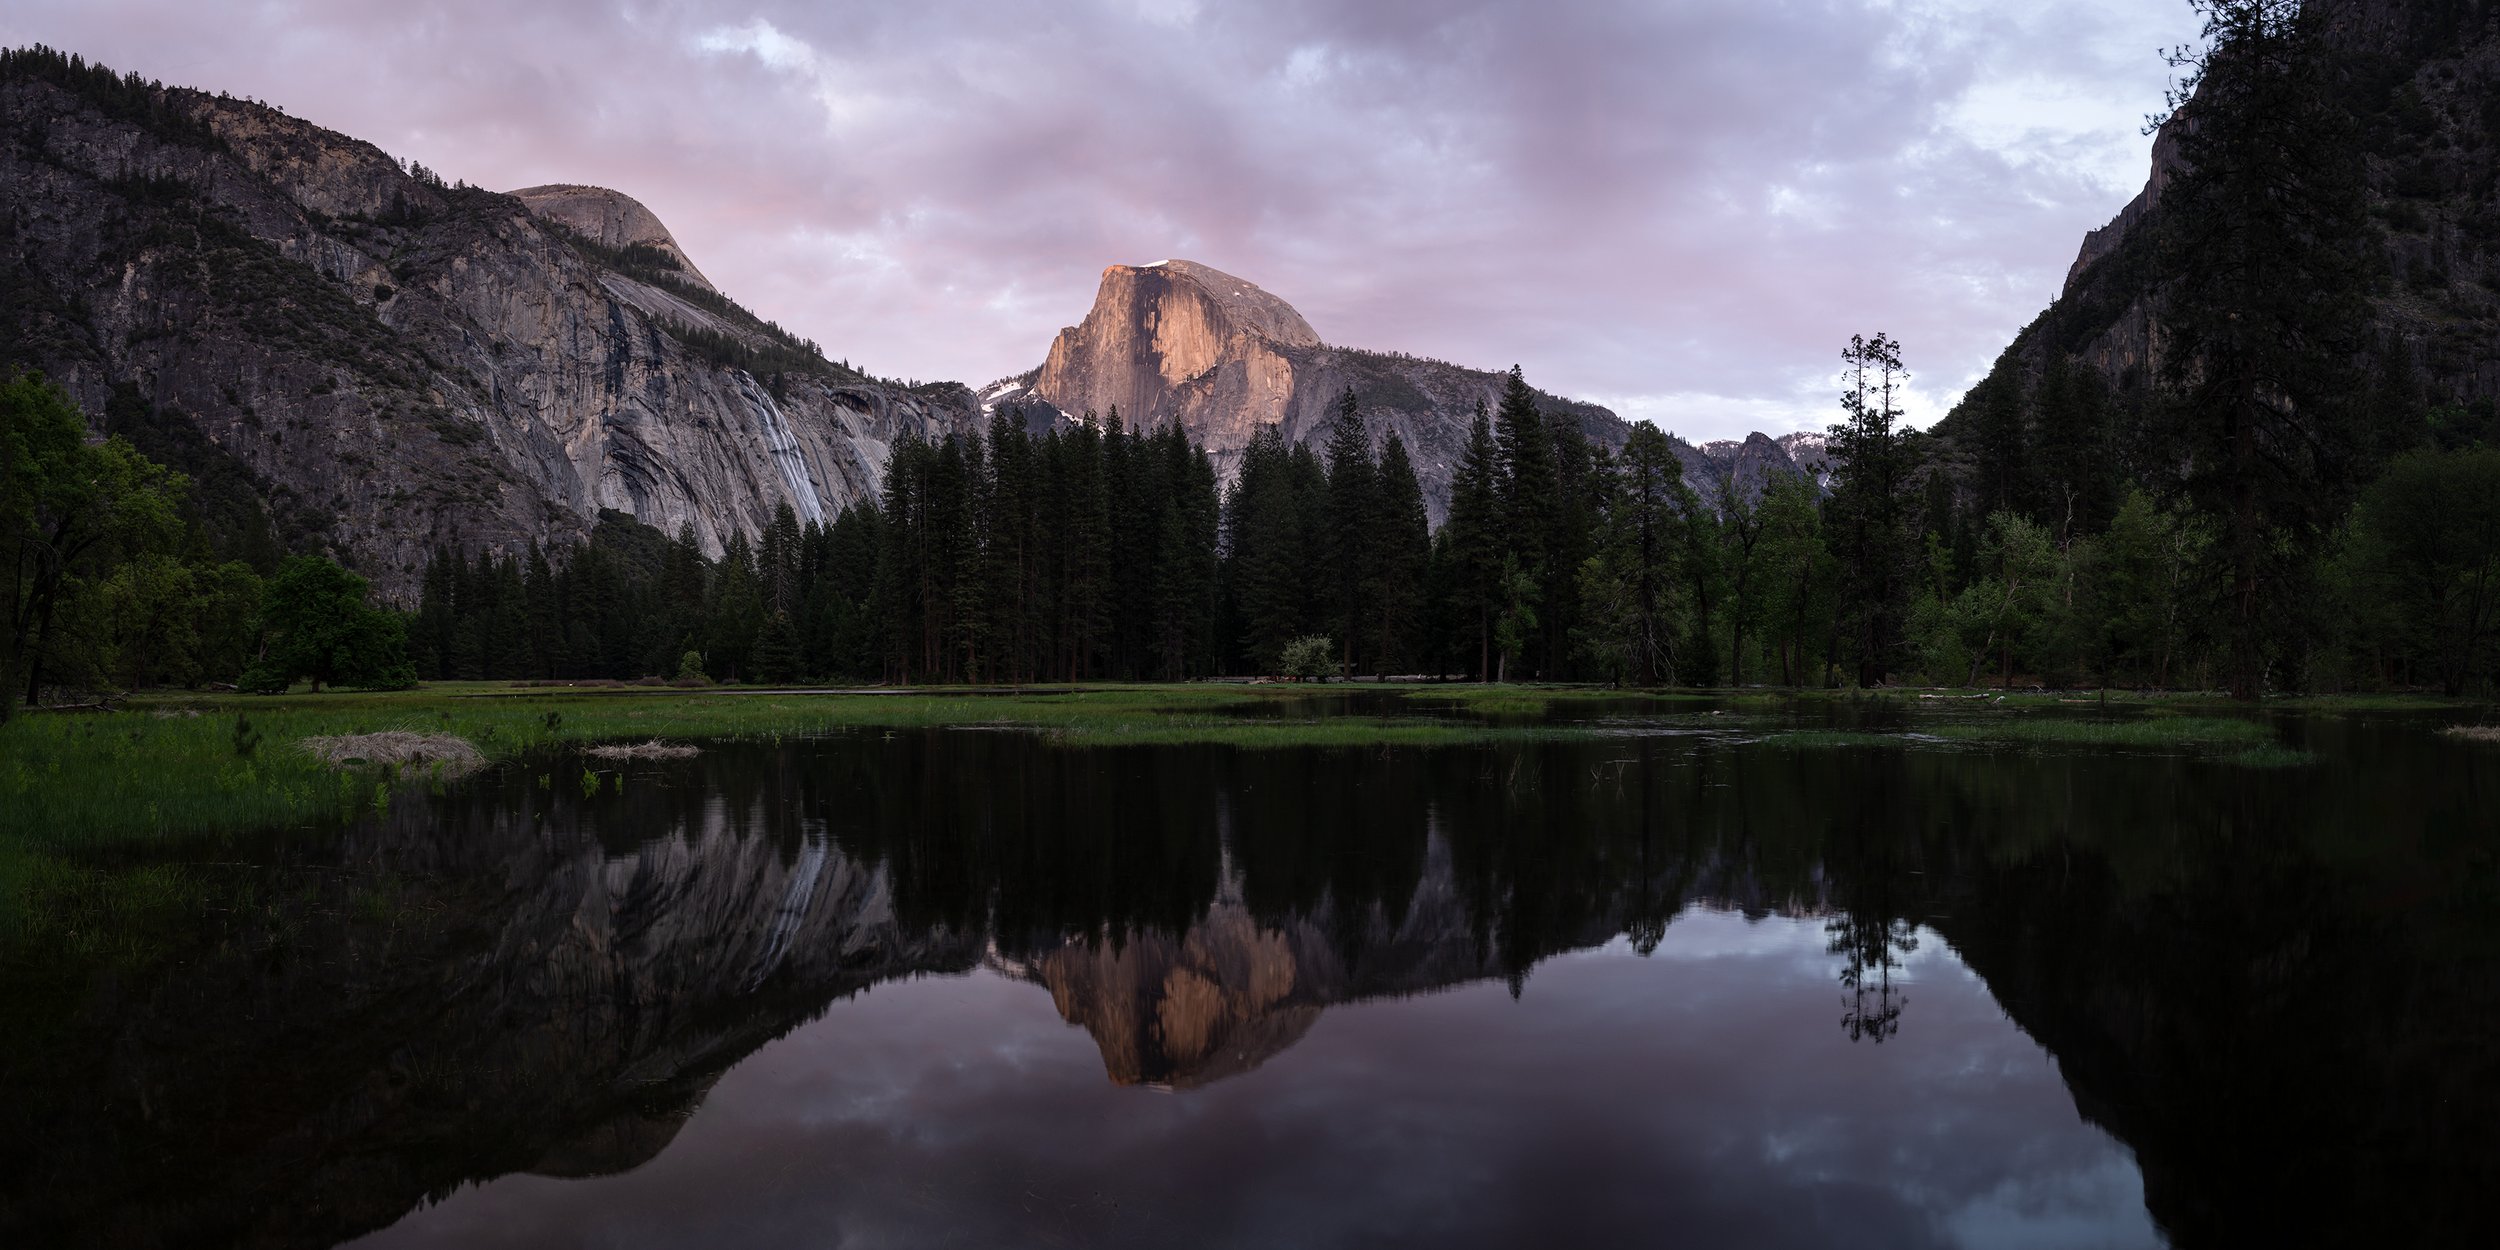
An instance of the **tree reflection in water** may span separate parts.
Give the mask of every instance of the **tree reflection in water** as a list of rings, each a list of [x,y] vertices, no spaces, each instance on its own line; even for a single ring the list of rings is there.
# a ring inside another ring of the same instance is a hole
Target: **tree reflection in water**
[[[579,795],[517,767],[342,833],[194,853],[180,876],[199,892],[99,955],[37,925],[0,956],[13,1013],[0,1049],[0,1242],[12,1245],[221,1241],[316,1247],[382,1224],[465,1181],[520,1171],[579,1176],[636,1167],[664,1149],[713,1081],[759,1046],[883,981],[985,968],[1045,988],[1060,1018],[1086,1028],[1114,1081],[1188,1089],[1237,1078],[1307,1039],[1323,1011],[1481,981],[1523,993],[1540,962],[1623,937],[1648,956],[1694,908],[1821,923],[1844,992],[1844,1036],[1908,1048],[1904,962],[1932,937],[1984,981],[2006,1014],[2052,1053],[2080,1111],[2135,1150],[2152,1214],[2181,1245],[2450,1236],[2487,1228],[2500,1145],[2500,860],[2483,823],[2496,765],[2416,727],[2332,723],[2307,734],[2326,767],[2264,776],[2170,756],[1784,750],[1648,737],[1441,750],[1062,749],[1020,734],[896,733],[735,748],[636,769],[629,785]]]

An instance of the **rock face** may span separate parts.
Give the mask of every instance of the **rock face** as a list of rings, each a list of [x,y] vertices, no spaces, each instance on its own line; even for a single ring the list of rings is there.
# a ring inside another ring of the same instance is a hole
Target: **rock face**
[[[1423,358],[1329,346],[1289,304],[1245,280],[1184,259],[1144,265],[1114,265],[1105,270],[1094,304],[1080,324],[1061,330],[1040,369],[984,388],[984,404],[1051,415],[1108,414],[1113,408],[1131,426],[1178,424],[1207,447],[1223,480],[1231,481],[1243,449],[1259,428],[1275,424],[1289,441],[1321,445],[1341,394],[1352,388],[1378,442],[1395,432],[1414,461],[1433,524],[1445,519],[1448,485],[1462,455],[1475,405],[1499,403],[1503,375]],[[1731,474],[1756,492],[1767,474],[1800,472],[1778,444],[1760,436],[1716,452],[1675,441],[1689,478],[1708,497]],[[1619,451],[1630,433],[1628,423],[1601,406],[1541,395],[1546,411],[1573,419],[1593,444]]]
[[[541,219],[555,222],[604,247],[620,250],[646,245],[667,258],[687,282],[706,291],[716,290],[694,265],[665,226],[650,210],[629,196],[605,188],[568,184],[551,184],[509,192]]]
[[[1273,423],[1294,441],[1321,442],[1340,393],[1355,391],[1378,437],[1404,440],[1438,524],[1475,404],[1499,399],[1501,375],[1426,359],[1329,346],[1292,307],[1244,280],[1184,260],[1110,268],[1084,322],[1061,332],[1042,367],[976,395],[956,383],[906,387],[867,376],[733,303],[706,280],[657,216],[626,194],[555,184],[502,194],[445,183],[368,145],[250,102],[117,79],[99,69],[18,56],[0,71],[0,369],[39,368],[75,396],[99,432],[121,433],[214,492],[220,546],[232,551],[328,550],[371,577],[386,598],[409,599],[434,548],[504,552],[576,544],[608,510],[672,533],[689,526],[707,553],[762,530],[781,506],[816,521],[878,490],[895,440],[974,432],[1002,405],[1036,425],[1115,406],[1132,425],[1178,423],[1207,445],[1227,481],[1252,433]],[[1704,496],[1730,475],[1755,490],[1766,474],[1798,471],[1768,439],[1717,452],[1677,445]],[[1629,426],[1604,407],[1544,397],[1600,447],[1620,448]]]
[[[877,489],[894,440],[975,428],[980,408],[962,386],[900,387],[829,362],[814,348],[723,298],[685,260],[663,224],[630,198],[594,188],[555,187],[504,196],[411,173],[376,148],[248,102],[19,64],[0,80],[0,365],[39,368],[67,388],[99,427],[129,432],[142,448],[201,479],[229,481],[284,547],[332,549],[394,596],[408,596],[435,545],[502,550],[576,542],[608,508],[670,532],[690,525],[707,551],[764,526],[782,504],[813,520]]]
[[[2416,379],[2428,404],[2460,410],[2485,437],[2500,436],[2500,246],[2500,65],[2500,27],[2470,6],[2404,4],[2393,0],[2344,0],[2326,7],[2328,38],[2346,60],[2337,91],[2359,127],[2372,224],[2366,246],[2383,264],[2370,298],[2372,353]],[[2053,355],[2080,359],[2120,394],[2141,394],[2156,382],[2161,365],[2155,311],[2160,278],[2153,259],[2150,224],[2181,161],[2176,121],[2156,138],[2147,185],[2109,224],[2086,235],[2058,299],[2021,333],[2000,359],[1989,381],[2036,381]],[[1950,433],[1959,423],[1950,417],[1940,430]]]

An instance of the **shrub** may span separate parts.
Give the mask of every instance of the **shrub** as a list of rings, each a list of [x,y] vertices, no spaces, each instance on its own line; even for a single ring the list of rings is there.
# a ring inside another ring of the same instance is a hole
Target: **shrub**
[[[1324,635],[1312,635],[1295,639],[1286,644],[1282,652],[1280,668],[1283,675],[1298,680],[1323,681],[1337,674],[1337,664],[1331,639]]]

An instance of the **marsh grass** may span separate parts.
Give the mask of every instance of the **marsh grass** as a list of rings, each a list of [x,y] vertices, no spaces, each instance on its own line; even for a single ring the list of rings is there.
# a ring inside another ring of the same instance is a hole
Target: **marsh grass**
[[[378,783],[372,768],[339,769],[298,742],[353,738],[358,745],[332,745],[329,755],[387,765],[374,744],[412,739],[462,741],[488,764],[572,744],[764,739],[856,729],[988,728],[1045,732],[1072,745],[1211,743],[1258,749],[1310,745],[1435,745],[1518,736],[1524,731],[1414,718],[1336,717],[1292,723],[1237,715],[1262,701],[1295,701],[1333,689],[1200,685],[1058,688],[1032,694],[941,690],[839,693],[648,690],[524,689],[472,682],[407,692],[162,698],[139,701],[132,712],[19,716],[0,728],[0,847],[72,849],[249,829],[295,827],[351,818],[389,803],[393,785],[443,780],[448,768],[412,758]],[[15,870],[0,855],[0,892]]]
[[[1983,724],[1946,724],[1929,727],[1927,732],[1946,740],[2043,745],[2115,746],[2151,748],[2202,747],[2262,747],[2275,743],[2274,729],[2260,722],[2233,718],[2160,715],[2116,721],[2024,717]]]

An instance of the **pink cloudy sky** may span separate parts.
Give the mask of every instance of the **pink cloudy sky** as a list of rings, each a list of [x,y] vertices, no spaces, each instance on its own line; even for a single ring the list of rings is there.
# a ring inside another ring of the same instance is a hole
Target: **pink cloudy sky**
[[[1532,381],[1700,439],[1828,424],[1839,348],[1850,332],[1885,329],[1906,344],[1919,419],[1937,416],[2056,291],[2084,231],[2108,219],[2141,185],[2150,145],[2138,130],[2168,81],[2158,50],[2196,34],[2186,0],[2002,3],[1981,0],[1381,1],[923,0],[916,3],[414,0],[13,0],[0,11],[0,43],[44,42],[156,78],[258,98],[463,180],[500,189],[557,181],[611,185],[651,205],[712,279],[748,305],[877,373],[980,383],[1039,364],[1054,331],[1082,316],[1104,264],[1187,256],[1257,282],[1296,305],[1328,341],[1526,370]]]

